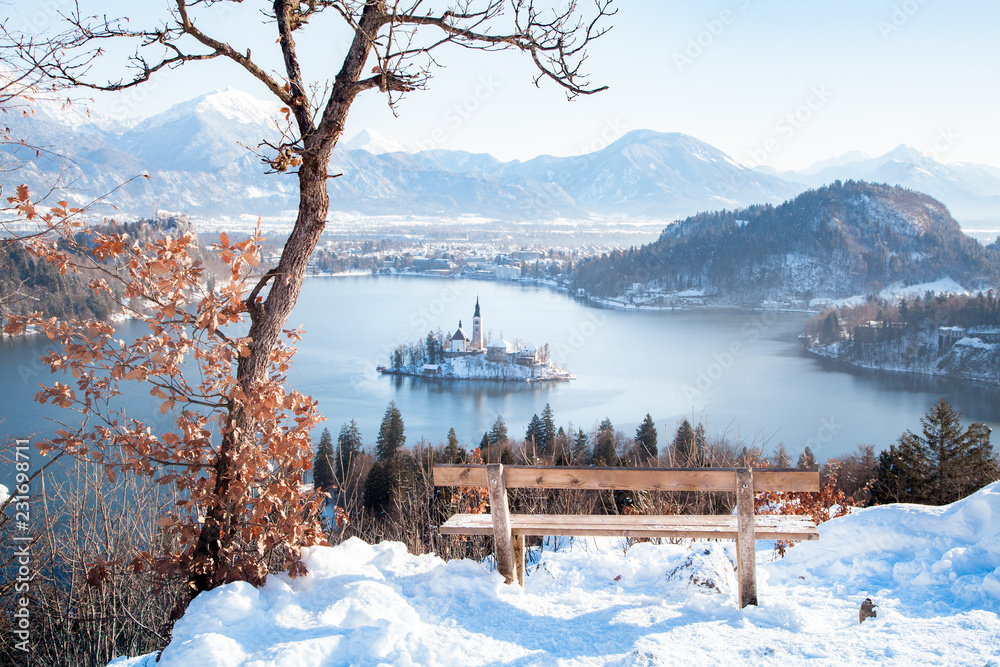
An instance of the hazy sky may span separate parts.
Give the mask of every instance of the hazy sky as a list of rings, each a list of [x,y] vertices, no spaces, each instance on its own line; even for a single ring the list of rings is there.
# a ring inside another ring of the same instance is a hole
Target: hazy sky
[[[641,128],[688,133],[723,150],[744,164],[764,164],[778,169],[797,168],[853,150],[877,155],[905,143],[947,162],[968,161],[1000,165],[1000,1],[986,0],[697,1],[620,0],[612,31],[593,46],[589,65],[593,82],[610,85],[609,91],[569,102],[555,85],[532,86],[530,60],[518,53],[477,53],[453,47],[438,53],[441,64],[427,90],[409,95],[394,117],[377,91],[361,96],[352,110],[346,137],[367,126],[389,138],[411,145],[492,153],[501,159],[528,158],[543,153],[566,156],[602,147],[628,130]],[[148,116],[176,102],[229,85],[266,98],[267,90],[231,63],[192,63],[125,97],[98,97],[97,109]],[[223,32],[240,51],[248,47],[265,66],[277,67],[273,31],[261,25],[260,4],[249,0],[228,11],[212,8],[199,24]],[[332,15],[310,26],[315,35],[299,38],[307,59],[307,74],[317,80],[334,76],[347,43]],[[42,28],[52,26],[54,11],[72,5],[68,0],[16,1],[4,9],[15,25]],[[104,1],[92,5],[104,13],[129,16],[136,27],[165,14],[166,0]]]

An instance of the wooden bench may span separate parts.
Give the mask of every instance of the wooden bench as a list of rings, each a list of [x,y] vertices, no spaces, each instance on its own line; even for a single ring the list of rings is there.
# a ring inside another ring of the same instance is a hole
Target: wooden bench
[[[817,525],[808,517],[796,515],[754,515],[754,492],[818,492],[820,475],[817,470],[726,468],[623,468],[510,466],[490,464],[486,465],[434,465],[434,486],[488,487],[491,514],[455,514],[439,527],[440,533],[450,535],[493,535],[495,543],[497,569],[508,583],[524,584],[524,536],[599,536],[736,539],[740,607],[757,604],[755,569],[755,540],[818,540]],[[736,492],[737,515],[592,515],[510,514],[507,488]]]

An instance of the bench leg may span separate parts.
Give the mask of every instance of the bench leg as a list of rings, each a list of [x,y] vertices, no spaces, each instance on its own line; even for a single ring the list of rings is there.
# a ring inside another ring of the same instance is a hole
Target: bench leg
[[[515,562],[508,501],[502,464],[487,464],[487,475],[490,509],[493,525],[497,570],[505,579],[505,583],[510,584],[515,581]]]
[[[525,539],[523,535],[516,535],[513,539],[513,554],[517,580],[518,584],[523,588],[525,579]]]
[[[737,501],[737,566],[739,590],[739,605],[742,609],[748,605],[758,605],[755,572],[755,538],[754,497],[752,473],[751,469],[742,469],[737,471],[736,497]]]

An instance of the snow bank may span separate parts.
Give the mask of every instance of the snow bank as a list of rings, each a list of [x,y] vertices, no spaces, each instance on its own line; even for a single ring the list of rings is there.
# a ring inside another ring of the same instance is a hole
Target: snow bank
[[[970,347],[983,350],[992,351],[996,349],[996,345],[982,341],[980,338],[973,336],[967,336],[955,342],[956,346]]]
[[[772,568],[773,581],[791,582],[803,577],[835,582],[839,586],[873,596],[884,596],[892,591],[909,610],[924,613],[954,613],[978,608],[1000,614],[1000,482],[995,482],[963,500],[941,507],[906,504],[881,506],[856,511],[850,515],[820,526],[821,539],[816,542],[804,543],[789,551],[786,557]],[[996,647],[1000,656],[999,640]]]
[[[863,510],[820,526],[821,540],[794,546],[783,560],[758,566],[760,606],[737,610],[732,543],[698,542],[687,545],[628,544],[618,539],[548,542],[530,565],[525,590],[503,585],[500,576],[478,563],[409,555],[398,542],[371,546],[355,539],[335,548],[313,548],[305,553],[310,574],[295,580],[274,575],[262,589],[235,583],[199,596],[175,626],[174,637],[157,664],[154,656],[114,660],[113,667],[364,665],[638,665],[763,663],[1000,665],[1000,482],[942,509],[899,504]],[[858,608],[866,596],[874,598],[879,616],[858,626]],[[761,551],[757,560],[770,560],[772,553]]]

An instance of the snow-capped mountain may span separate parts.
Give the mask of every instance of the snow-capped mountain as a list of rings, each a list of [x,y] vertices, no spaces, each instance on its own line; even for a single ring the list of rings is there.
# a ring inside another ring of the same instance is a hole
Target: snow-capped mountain
[[[558,184],[583,208],[606,214],[626,214],[668,220],[697,211],[736,207],[750,203],[780,203],[805,188],[744,168],[723,152],[690,136],[678,133],[662,133],[649,130],[634,130],[603,149],[589,154],[566,158],[542,156],[526,162],[506,165],[503,171]]]
[[[341,140],[338,144],[341,149],[348,150],[364,150],[375,155],[381,155],[386,153],[405,152],[412,152],[404,144],[387,138],[368,128],[366,128],[356,134],[349,140]]]
[[[816,164],[803,170],[778,173],[782,178],[816,187],[838,180],[863,180],[897,185],[928,194],[946,204],[953,215],[962,220],[1000,219],[1000,170],[989,166],[967,163],[943,163],[909,146],[901,145],[879,157],[867,157],[856,152]]]
[[[336,148],[330,169],[344,176],[330,181],[331,212],[370,215],[477,216],[516,221],[562,218],[586,218],[593,214],[609,214],[668,220],[702,210],[784,200],[802,188],[740,166],[719,150],[685,135],[636,130],[594,154],[570,157],[543,156],[529,161],[503,163],[490,155],[446,150],[406,152],[405,147],[365,130]],[[164,112],[130,124],[75,108],[70,111],[47,107],[30,116],[10,120],[14,135],[52,151],[39,158],[22,149],[23,169],[18,177],[39,192],[61,177],[61,196],[78,205],[111,191],[118,217],[149,215],[154,206],[219,222],[264,219],[292,220],[297,203],[297,184],[292,173],[266,175],[267,168],[252,151],[262,140],[275,141],[282,118],[278,106],[231,88],[182,102]],[[122,182],[146,172],[151,176],[116,189]]]

